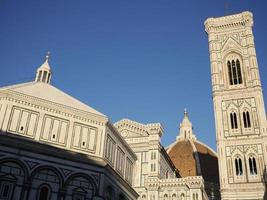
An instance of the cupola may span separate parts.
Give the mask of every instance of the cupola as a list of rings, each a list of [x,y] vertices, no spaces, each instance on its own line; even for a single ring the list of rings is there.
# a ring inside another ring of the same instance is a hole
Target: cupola
[[[52,72],[48,62],[49,61],[50,53],[48,52],[45,58],[45,61],[37,70],[35,81],[37,82],[41,82],[45,83],[50,84]]]
[[[184,109],[184,117],[182,123],[181,122],[180,127],[179,134],[176,139],[179,140],[196,140],[196,137],[193,132],[193,127],[191,121],[189,120],[188,113],[186,109]]]

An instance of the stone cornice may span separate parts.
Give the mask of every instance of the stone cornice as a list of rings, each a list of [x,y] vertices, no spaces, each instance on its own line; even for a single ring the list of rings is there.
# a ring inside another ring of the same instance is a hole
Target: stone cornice
[[[203,188],[204,186],[204,181],[202,177],[200,176],[191,176],[189,177],[182,178],[166,179],[160,179],[156,177],[148,177],[145,181],[145,183],[146,187],[150,188],[161,187],[177,187],[184,186],[190,188]]]
[[[247,11],[241,13],[227,16],[215,18],[208,18],[204,23],[205,27],[205,31],[209,34],[211,32],[221,31],[224,30],[228,30],[244,28],[248,26],[252,27],[253,25],[253,15],[251,12]]]
[[[163,129],[160,123],[157,123],[143,124],[127,119],[123,119],[115,123],[114,124],[114,125],[120,132],[122,128],[125,128],[134,132],[135,132],[140,135],[145,136],[152,134],[158,134],[161,136],[163,132]]]

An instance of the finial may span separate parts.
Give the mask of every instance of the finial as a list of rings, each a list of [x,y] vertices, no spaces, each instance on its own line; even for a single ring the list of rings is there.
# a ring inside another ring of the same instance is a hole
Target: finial
[[[46,57],[45,60],[47,62],[49,60],[51,53],[48,51],[45,57]]]
[[[184,115],[186,116],[188,113],[187,114],[187,110],[188,109],[184,108]]]

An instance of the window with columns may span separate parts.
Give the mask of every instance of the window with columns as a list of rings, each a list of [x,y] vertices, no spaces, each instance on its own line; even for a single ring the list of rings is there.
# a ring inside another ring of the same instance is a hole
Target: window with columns
[[[243,114],[243,120],[244,128],[250,128],[251,126],[250,113],[248,111],[244,111]]]
[[[228,70],[229,82],[230,85],[235,85],[242,84],[243,80],[242,79],[241,67],[239,59],[234,60],[234,59],[232,60],[228,60],[227,63]]]
[[[231,114],[230,112],[230,116],[231,128],[234,129],[238,129],[237,116],[236,112],[232,112]]]
[[[242,159],[237,157],[236,159],[235,157],[235,164],[236,176],[242,176],[243,174],[243,172]]]
[[[249,164],[250,174],[253,175],[257,175],[257,171],[256,158],[254,156],[250,156],[249,159]]]

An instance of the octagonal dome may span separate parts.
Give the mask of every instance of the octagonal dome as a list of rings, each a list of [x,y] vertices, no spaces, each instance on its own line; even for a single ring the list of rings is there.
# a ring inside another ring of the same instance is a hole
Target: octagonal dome
[[[180,126],[179,134],[176,139],[176,141],[167,147],[166,150],[170,158],[182,177],[193,176],[202,176],[205,182],[205,189],[208,196],[213,198],[215,196],[220,198],[219,185],[219,179],[218,160],[216,152],[214,151],[208,146],[197,140],[197,139],[193,131],[193,127],[191,122],[189,119],[186,109],[184,113],[184,118]]]

